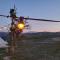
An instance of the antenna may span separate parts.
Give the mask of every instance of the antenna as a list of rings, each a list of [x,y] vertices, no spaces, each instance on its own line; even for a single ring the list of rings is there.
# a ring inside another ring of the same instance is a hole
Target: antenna
[[[14,11],[16,7],[15,8],[15,3],[14,6]]]
[[[15,1],[15,0],[14,1],[14,10],[16,10]]]
[[[15,0],[14,1],[14,8],[13,6],[15,13],[16,15],[16,9]]]

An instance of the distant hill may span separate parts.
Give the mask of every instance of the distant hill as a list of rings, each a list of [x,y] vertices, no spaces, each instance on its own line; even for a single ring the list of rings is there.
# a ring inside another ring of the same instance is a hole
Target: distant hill
[[[23,33],[22,36],[25,37],[41,37],[39,36],[46,37],[60,37],[60,32],[33,32],[31,33]],[[0,37],[5,40],[7,40],[7,39],[9,35],[8,34],[10,33],[6,32],[0,32]]]
[[[27,35],[32,36],[39,36],[37,35],[42,36],[47,36],[45,35],[52,36],[60,36],[60,32],[40,32],[32,33],[34,32],[30,33],[24,33],[24,35],[25,35],[29,36]]]
[[[35,33],[25,33],[21,36],[23,36],[22,39],[45,39],[49,38],[60,37],[60,32],[37,32]],[[20,38],[21,38],[21,37],[20,36]]]

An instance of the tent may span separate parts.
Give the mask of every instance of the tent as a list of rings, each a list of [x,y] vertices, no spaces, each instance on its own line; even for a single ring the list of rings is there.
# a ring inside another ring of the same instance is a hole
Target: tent
[[[7,48],[8,46],[8,42],[4,41],[0,36],[0,48]]]

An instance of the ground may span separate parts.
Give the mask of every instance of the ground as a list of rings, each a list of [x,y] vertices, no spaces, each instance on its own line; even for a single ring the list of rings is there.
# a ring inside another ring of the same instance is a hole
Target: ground
[[[36,40],[22,40],[18,42],[17,54],[16,55],[18,60],[60,60],[60,40],[59,42],[60,38],[48,38],[44,40],[38,40],[40,39]]]
[[[35,37],[37,36],[33,37],[26,38],[26,35],[24,38],[20,39],[17,40],[17,46],[16,50],[15,54],[16,52],[16,57],[14,57],[14,60],[60,60],[60,37],[54,37],[42,36],[38,37],[40,36]]]

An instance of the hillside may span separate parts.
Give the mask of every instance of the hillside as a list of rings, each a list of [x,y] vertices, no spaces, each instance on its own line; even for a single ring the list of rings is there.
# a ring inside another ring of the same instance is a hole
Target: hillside
[[[23,36],[19,37],[19,39],[17,40],[17,44],[16,53],[15,51],[16,55],[14,56],[17,56],[13,59],[18,60],[60,60],[60,32],[39,32],[37,33],[25,33],[21,35]],[[6,37],[4,35],[4,37],[5,39]],[[7,36],[6,32],[5,34]],[[2,33],[1,32],[1,34],[2,34]],[[3,38],[3,37],[2,37],[2,38]]]

